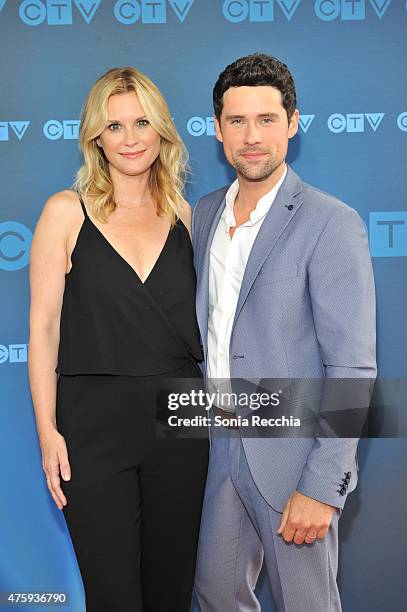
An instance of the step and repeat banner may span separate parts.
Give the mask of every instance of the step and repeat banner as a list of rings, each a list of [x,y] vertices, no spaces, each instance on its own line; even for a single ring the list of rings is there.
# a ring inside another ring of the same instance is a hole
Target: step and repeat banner
[[[44,479],[27,377],[27,356],[29,300],[28,265],[31,238],[43,204],[52,193],[70,186],[81,159],[77,140],[81,105],[90,87],[103,72],[114,66],[132,65],[149,75],[164,93],[180,133],[189,150],[192,171],[186,194],[192,205],[202,195],[233,180],[233,175],[214,136],[212,87],[220,71],[237,57],[258,51],[271,54],[286,62],[294,76],[301,115],[299,133],[290,144],[288,161],[303,180],[337,196],[359,212],[368,229],[377,290],[378,356],[380,377],[399,379],[406,377],[407,313],[407,171],[407,2],[399,0],[0,0],[1,97],[0,104],[1,204],[0,213],[0,386],[1,390],[0,469],[2,491],[0,503],[0,591],[68,592],[70,603],[63,608],[75,612],[85,611],[82,585],[65,522],[48,493]],[[405,530],[407,443],[405,438],[362,439],[359,446],[360,478],[358,488],[348,499],[340,524],[341,543],[339,581],[345,612],[405,611],[407,593],[403,574],[407,563]],[[275,610],[263,576],[257,588],[264,612]],[[15,610],[46,610],[46,606],[14,605]]]

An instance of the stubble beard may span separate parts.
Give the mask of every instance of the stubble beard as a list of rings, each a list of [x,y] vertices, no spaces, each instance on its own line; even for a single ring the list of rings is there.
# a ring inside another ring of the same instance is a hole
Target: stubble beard
[[[261,181],[270,177],[273,173],[281,164],[281,160],[278,160],[271,156],[263,163],[252,164],[243,162],[238,156],[234,159],[235,167],[239,174],[249,181]]]

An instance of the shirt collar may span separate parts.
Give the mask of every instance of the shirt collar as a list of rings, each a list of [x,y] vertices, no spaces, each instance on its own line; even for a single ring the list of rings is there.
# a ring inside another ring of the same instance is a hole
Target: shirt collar
[[[287,165],[282,176],[273,188],[259,199],[254,210],[250,213],[250,219],[242,225],[245,226],[249,226],[253,225],[267,214],[274,200],[279,189],[287,174]],[[235,200],[239,191],[239,183],[237,178],[231,185],[226,193],[225,220],[228,227],[232,227],[236,225],[233,209]]]

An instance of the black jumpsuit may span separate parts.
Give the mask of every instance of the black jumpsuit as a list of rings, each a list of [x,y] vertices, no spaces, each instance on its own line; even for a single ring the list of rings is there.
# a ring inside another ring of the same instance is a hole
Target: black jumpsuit
[[[192,248],[187,230],[179,219],[171,230],[154,268],[144,283],[92,222],[81,199],[85,217],[72,256],[72,268],[66,277],[61,316],[56,415],[58,431],[65,437],[71,469],[71,480],[60,484],[68,501],[64,511],[84,585],[87,612],[189,612],[193,585],[196,552],[208,457],[208,440],[157,436],[156,418],[168,380],[201,379],[197,363],[202,357],[195,311],[195,276],[192,260]]]

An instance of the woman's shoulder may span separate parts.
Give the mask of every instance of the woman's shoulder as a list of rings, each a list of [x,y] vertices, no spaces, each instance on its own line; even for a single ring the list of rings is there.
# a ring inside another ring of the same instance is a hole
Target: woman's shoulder
[[[50,222],[52,220],[61,222],[68,221],[66,222],[73,221],[83,215],[80,204],[79,198],[77,192],[72,189],[66,189],[53,194],[46,200],[42,212],[42,216],[47,218]]]
[[[72,189],[66,189],[54,193],[47,199],[44,206],[47,210],[56,212],[69,214],[70,211],[80,208],[79,198],[77,192]]]
[[[83,221],[83,214],[77,193],[71,189],[65,189],[51,195],[46,201],[43,207],[38,223],[38,229],[43,228],[48,228],[45,232],[57,236],[66,236]]]

